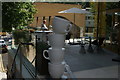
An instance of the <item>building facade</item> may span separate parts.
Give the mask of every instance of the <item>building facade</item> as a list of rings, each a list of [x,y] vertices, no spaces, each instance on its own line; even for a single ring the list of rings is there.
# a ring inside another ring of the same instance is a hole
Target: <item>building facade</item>
[[[81,9],[81,5],[77,4],[67,4],[53,3],[47,3],[37,2],[35,3],[34,3],[36,10],[37,8],[37,14],[36,12],[35,17],[33,23],[28,26],[35,27],[40,27],[42,23],[44,17],[45,20],[46,18],[46,24],[48,28],[50,24],[51,25],[52,25],[52,21],[55,15],[56,16],[61,16],[65,17],[74,24],[76,25],[75,27],[75,31],[73,28],[71,32],[76,35],[77,35],[78,38],[80,35],[80,31],[81,33],[80,29],[84,27],[85,27],[85,14],[75,14],[75,23],[74,20],[74,14],[72,13],[58,13],[58,12],[69,9],[74,7],[79,8]],[[84,33],[84,31],[81,32]]]
[[[95,26],[94,21],[94,15],[90,13],[91,14],[87,14],[85,19],[86,21],[85,34],[85,36],[89,36],[93,37],[94,35],[93,36],[94,30],[94,24]],[[86,11],[90,11],[91,8],[86,8]]]

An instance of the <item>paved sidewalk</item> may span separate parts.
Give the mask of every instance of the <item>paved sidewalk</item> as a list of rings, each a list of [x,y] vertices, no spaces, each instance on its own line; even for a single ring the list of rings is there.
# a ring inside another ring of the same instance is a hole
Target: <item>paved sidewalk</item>
[[[106,77],[110,78],[113,77],[113,78],[116,77],[117,77],[118,71],[118,62],[113,62],[112,59],[113,58],[117,57],[118,55],[114,53],[108,51],[104,49],[100,49],[102,50],[98,53],[97,52],[91,53],[87,53],[89,52],[85,53],[87,54],[79,53],[80,47],[81,49],[80,45],[66,45],[65,59],[66,63],[70,66],[72,72],[76,74],[76,77],[90,78],[94,76],[94,78],[101,77],[105,78]],[[88,45],[87,46],[86,44],[85,49],[87,52]],[[96,74],[96,72],[100,71],[99,72],[101,73]],[[93,74],[90,73],[94,72],[93,73]],[[106,71],[103,71],[104,70]],[[108,74],[109,73],[111,74]],[[89,74],[91,75],[88,75]]]
[[[0,63],[1,67],[0,65],[0,72],[1,70],[0,75],[0,80],[7,80],[7,73],[6,75],[8,61],[8,53],[3,53],[5,54],[0,54]]]
[[[112,66],[99,68],[95,69],[87,70],[75,72],[72,74],[74,74],[76,78],[118,78],[118,66],[116,65],[117,66]]]
[[[2,72],[0,72],[0,80],[7,80],[7,76],[6,73]]]

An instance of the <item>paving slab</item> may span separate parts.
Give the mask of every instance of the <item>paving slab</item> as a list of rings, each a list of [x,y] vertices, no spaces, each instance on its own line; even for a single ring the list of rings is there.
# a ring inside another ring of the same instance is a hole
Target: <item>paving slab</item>
[[[0,75],[0,80],[6,80],[7,76],[6,72],[7,70],[8,58],[8,54],[6,53],[2,54],[0,54],[0,72],[1,70]]]
[[[85,71],[87,72],[88,70],[92,70],[91,71],[95,69],[98,69],[99,72],[100,71],[101,75],[97,74],[100,75],[97,77],[101,76],[101,77],[103,76],[104,78],[104,75],[105,74],[110,73],[108,72],[113,70],[109,70],[112,69],[114,69],[110,67],[113,66],[117,66],[120,64],[117,62],[112,61],[112,59],[118,56],[118,55],[109,51],[105,49],[100,49],[102,50],[98,53],[94,51],[94,53],[91,53],[87,52],[88,45],[85,46],[86,54],[81,53],[78,51],[82,48],[81,47],[80,45],[66,45],[65,48],[66,48],[65,55],[65,59],[66,63],[70,66],[72,72],[78,72]],[[114,67],[114,68],[116,70],[112,72],[115,72],[115,75],[118,73],[116,72],[115,71],[118,71],[118,68]],[[101,70],[101,68],[105,68],[106,69],[108,68],[107,72],[105,72],[103,71],[104,69]],[[114,76],[111,76],[111,74],[108,76],[115,77],[117,77],[113,75]],[[95,70],[96,73],[97,71],[98,70]],[[104,72],[104,74],[103,74],[101,73]],[[105,76],[106,78],[107,75],[105,75]]]
[[[100,68],[88,70],[75,72],[72,74],[74,74],[76,78],[118,78],[118,66],[116,65],[117,66],[113,66]]]
[[[2,72],[0,72],[0,80],[7,80],[7,76],[6,73]]]

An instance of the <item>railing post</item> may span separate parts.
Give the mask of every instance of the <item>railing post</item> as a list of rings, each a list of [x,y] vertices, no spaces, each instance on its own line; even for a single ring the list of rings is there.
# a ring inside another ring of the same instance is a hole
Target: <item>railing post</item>
[[[37,64],[35,64],[35,77],[37,77]],[[36,36],[36,58],[37,58],[37,34]],[[37,59],[36,60],[35,58],[35,63],[37,63]]]
[[[21,53],[22,49],[21,51],[22,47],[21,45],[20,48],[20,76],[22,79],[22,51]]]

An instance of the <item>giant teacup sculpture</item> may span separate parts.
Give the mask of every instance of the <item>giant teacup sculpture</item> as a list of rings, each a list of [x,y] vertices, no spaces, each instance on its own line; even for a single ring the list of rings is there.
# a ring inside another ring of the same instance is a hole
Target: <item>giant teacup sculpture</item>
[[[50,61],[48,64],[48,66],[49,72],[52,78],[61,78],[64,73],[65,68],[65,64],[63,63],[64,59],[65,47],[64,49],[65,41],[65,37],[66,33],[68,33],[71,29],[72,25],[71,25],[70,21],[67,20],[60,17],[56,17],[58,16],[54,17],[52,25],[53,31],[53,32],[54,33],[48,34],[48,39],[49,43],[51,46],[52,47],[47,50],[45,50],[43,51],[43,55],[45,59],[49,59]],[[48,53],[48,57],[45,56],[46,51]]]

